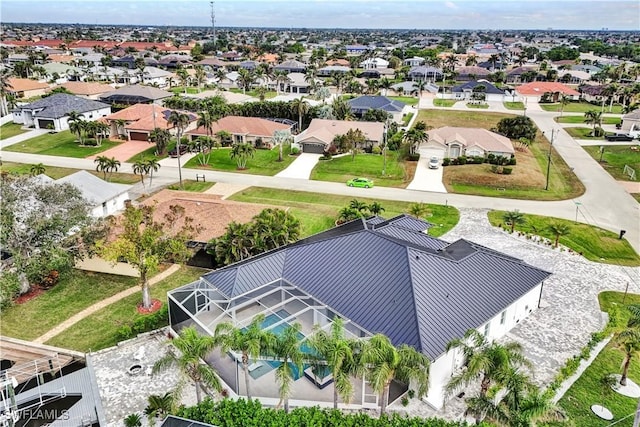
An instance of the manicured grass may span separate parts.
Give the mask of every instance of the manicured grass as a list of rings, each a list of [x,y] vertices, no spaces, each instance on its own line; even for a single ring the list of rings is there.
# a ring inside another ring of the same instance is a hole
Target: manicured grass
[[[10,173],[20,175],[30,174],[31,164],[26,164],[7,162],[3,162],[1,169]],[[113,173],[110,177],[107,173],[107,180],[110,182],[124,184],[134,184],[140,181],[139,177],[133,174],[117,173]],[[58,179],[74,173],[81,169],[66,168],[51,166],[45,166],[45,174],[54,179]],[[94,170],[89,170],[87,171],[104,180],[104,174],[98,172]]]
[[[194,168],[235,172],[242,173],[260,175],[272,176],[283,170],[292,163],[295,157],[289,156],[289,147],[285,147],[283,154],[283,161],[278,163],[278,149],[267,150],[263,149],[255,149],[253,158],[248,159],[247,164],[247,169],[238,171],[236,161],[230,157],[231,148],[221,148],[212,151],[208,165],[202,166],[196,157],[188,161],[184,167],[187,168]]]
[[[585,124],[584,117],[583,115],[572,115],[570,116],[564,116],[560,117],[560,116],[554,118],[555,121],[559,123],[583,124]],[[621,124],[621,118],[607,116],[602,118],[602,124],[612,125]]]
[[[405,175],[404,164],[397,162],[397,154],[394,152],[387,152],[386,176],[382,176],[383,162],[384,159],[382,155],[368,154],[358,154],[353,159],[351,155],[340,157],[335,157],[330,160],[320,161],[314,168],[311,174],[311,179],[316,180],[346,183],[350,179],[357,177],[364,177],[373,179],[375,186],[404,188],[411,178]]]
[[[68,130],[53,134],[48,133],[5,148],[6,151],[58,156],[78,158],[83,158],[100,153],[116,146],[121,143],[108,140],[103,140],[100,147],[92,146],[79,146],[77,140],[76,136]]]
[[[500,119],[508,117],[516,117],[512,114],[477,111],[459,111],[437,110],[419,110],[417,121],[423,121],[428,125],[437,128],[445,126],[474,127],[478,127],[488,129],[495,127]],[[452,100],[443,100],[446,101],[454,101]]]
[[[640,203],[640,193],[635,193],[631,194],[634,198],[635,199]]]
[[[560,244],[569,248],[578,253],[582,253],[584,257],[592,261],[618,265],[635,266],[640,266],[640,256],[636,253],[627,240],[619,239],[617,234],[601,228],[568,220],[535,215],[524,214],[526,224],[516,226],[515,230],[534,235],[538,235],[554,241],[555,237],[548,229],[549,224],[554,223],[566,224],[569,228],[569,234],[560,237]],[[506,211],[490,211],[488,216],[491,224],[497,226],[504,223],[503,216]]]
[[[489,107],[489,105],[484,103],[479,104],[477,103],[468,103],[465,105],[469,108],[480,109],[488,109]]]
[[[128,288],[136,285],[136,278],[88,272],[74,269],[69,275],[61,280],[56,286],[40,295],[34,299],[22,304],[12,306],[2,313],[2,322],[0,322],[0,334],[27,340],[35,339],[70,317],[97,302]]]
[[[434,106],[441,107],[451,107],[458,101],[455,101],[457,100],[436,98],[433,101]]]
[[[168,189],[173,190],[177,190],[195,192],[203,192],[207,190],[213,186],[216,182],[207,182],[199,181],[199,182],[192,180],[183,180],[183,188],[181,189],[179,188],[179,184],[174,184],[169,186]]]
[[[510,110],[524,110],[524,103],[520,102],[503,102],[504,107]]]
[[[265,99],[268,99],[276,97],[279,94],[275,91],[266,91],[264,97],[265,95]],[[261,97],[260,96],[256,90],[248,90],[250,91],[245,91],[245,95],[257,98]],[[242,94],[243,93],[242,89],[234,88],[230,88],[229,90],[230,92]]]
[[[407,127],[413,117],[414,115],[414,113],[407,113],[403,118],[403,126]]]
[[[624,166],[627,165],[636,170],[636,181],[640,180],[640,150],[638,145],[632,146],[625,145],[615,146],[605,145],[602,155],[602,159],[601,166],[611,174],[615,179],[619,180],[632,181],[628,175],[624,173]],[[600,150],[600,146],[584,146],[583,149],[589,153],[595,160],[599,161],[601,156]],[[635,151],[630,148],[636,148]]]
[[[387,98],[398,101],[402,102],[408,105],[415,105],[417,104],[419,100],[415,97],[405,96],[387,96]]]
[[[568,133],[568,134],[574,138],[579,139],[585,139],[604,140],[604,136],[596,137],[592,136],[593,128],[581,127],[567,127],[563,129]]]
[[[184,95],[185,93],[185,88],[181,86],[174,86],[169,90],[175,94],[180,95]],[[196,87],[187,87],[186,90],[186,94],[198,94],[199,92],[198,88]],[[204,87],[203,90],[205,90]]]
[[[591,110],[602,111],[602,105],[592,104],[588,102],[570,102],[569,104],[565,105],[563,111],[566,112],[574,112],[583,113]],[[543,110],[553,112],[560,112],[562,108],[561,103],[539,103],[540,106]],[[609,113],[622,114],[622,106],[618,104],[614,104],[612,109],[613,110],[609,111],[609,106],[607,103],[604,108],[604,113]]]
[[[633,421],[633,414],[636,409],[637,399],[626,397],[613,391],[604,391],[600,381],[603,377],[610,374],[620,374],[623,355],[621,351],[616,350],[610,342],[559,401],[559,405],[564,409],[575,426],[606,427],[617,421],[616,426],[632,427]],[[614,304],[621,305],[636,304],[640,303],[640,295],[630,293],[623,304],[623,293],[617,292],[604,292],[599,295],[601,310],[605,311]],[[612,412],[614,419],[610,421],[603,420],[594,415],[590,409],[592,404],[598,404],[604,406]],[[640,361],[637,357],[633,357],[628,373],[630,379],[637,383],[640,383]],[[622,309],[620,313],[628,317],[628,310]],[[628,415],[632,415],[622,421],[617,422]]]
[[[115,345],[118,341],[117,331],[122,326],[130,323],[143,316],[137,313],[136,306],[141,300],[141,294],[138,292],[110,305],[89,316],[51,339],[46,344],[84,352],[95,351]],[[191,267],[182,267],[181,269],[164,280],[151,287],[151,296],[162,301],[166,304],[168,291],[189,283],[197,279],[208,270]]]
[[[302,236],[305,237],[333,227],[340,209],[348,205],[354,197],[286,190],[252,187],[235,194],[229,198],[231,200],[288,207],[291,211],[301,222]],[[435,225],[429,231],[430,235],[441,236],[455,226],[459,220],[459,211],[452,206],[434,205],[428,205],[431,213],[425,219]],[[381,216],[388,218],[407,212],[412,203],[385,200],[376,200],[358,196],[358,200],[369,204],[374,201],[378,201],[385,209]]]
[[[2,140],[24,133],[28,131],[23,129],[21,124],[15,124],[10,122],[5,124],[0,127],[0,140]]]

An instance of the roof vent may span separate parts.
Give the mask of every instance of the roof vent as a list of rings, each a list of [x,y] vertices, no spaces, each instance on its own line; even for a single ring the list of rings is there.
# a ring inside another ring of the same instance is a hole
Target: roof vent
[[[420,258],[419,255],[416,255],[415,258],[417,260],[421,259]]]

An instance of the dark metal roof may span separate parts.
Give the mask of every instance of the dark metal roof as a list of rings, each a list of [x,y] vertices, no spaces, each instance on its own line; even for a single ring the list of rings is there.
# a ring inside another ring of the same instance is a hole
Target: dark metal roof
[[[19,110],[40,110],[33,116],[39,118],[60,118],[68,115],[71,111],[75,111],[79,113],[83,113],[109,108],[108,104],[68,94],[54,94],[29,104],[19,107]]]
[[[548,277],[550,273],[531,266],[520,260],[462,239],[451,244],[423,233],[429,223],[403,215],[383,222],[376,216],[369,221],[358,219],[302,240],[293,244],[207,274],[203,278],[229,297],[239,295],[281,278],[289,282],[369,331],[385,333],[395,344],[410,344],[434,359],[442,353],[450,339],[462,336],[467,329],[479,327]]]
[[[350,100],[348,102],[351,108],[355,110],[359,110],[380,109],[389,112],[400,112],[407,105],[399,101],[393,100],[384,96],[361,96]]]
[[[149,86],[132,85],[134,86],[125,86],[114,91],[106,93],[99,98],[109,103],[110,102],[142,103],[165,98],[173,96],[173,93]]]

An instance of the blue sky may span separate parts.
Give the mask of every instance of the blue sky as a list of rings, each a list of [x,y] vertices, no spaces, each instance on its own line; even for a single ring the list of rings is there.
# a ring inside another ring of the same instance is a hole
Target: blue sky
[[[583,29],[640,30],[640,2],[636,0],[614,0],[610,1],[588,0],[577,1],[571,0],[542,1],[534,0],[471,1],[407,0],[298,0],[216,0],[216,26],[231,26],[337,28],[463,29]],[[210,26],[210,10],[209,1],[178,0],[168,1],[157,0],[113,1],[93,0],[75,1],[1,0],[0,15],[2,22],[82,23],[89,24],[128,24],[186,26]]]

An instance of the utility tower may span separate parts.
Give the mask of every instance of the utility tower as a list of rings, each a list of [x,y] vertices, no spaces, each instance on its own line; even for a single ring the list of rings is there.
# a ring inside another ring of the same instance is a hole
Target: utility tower
[[[214,56],[217,56],[216,32],[215,23],[215,14],[214,3],[216,3],[212,1],[210,2],[211,12],[211,20],[213,36],[214,52]]]

